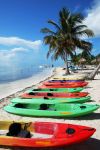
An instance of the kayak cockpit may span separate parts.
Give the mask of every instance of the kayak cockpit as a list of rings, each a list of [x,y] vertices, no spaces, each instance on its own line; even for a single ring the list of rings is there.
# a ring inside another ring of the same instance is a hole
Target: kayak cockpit
[[[40,138],[38,139],[42,138],[43,139],[48,138],[52,138],[54,134],[55,130],[55,126],[54,124],[50,125],[47,123],[36,122],[34,123],[30,122],[26,123],[22,122],[11,122],[1,121],[0,124],[0,139],[2,136],[9,137],[25,138],[33,138],[35,139]]]

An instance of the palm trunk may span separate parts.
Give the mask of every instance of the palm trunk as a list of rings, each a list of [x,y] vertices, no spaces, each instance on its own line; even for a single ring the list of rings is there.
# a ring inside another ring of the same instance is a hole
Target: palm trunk
[[[67,54],[65,53],[64,52],[63,59],[65,63],[66,69],[65,75],[66,75],[70,74],[68,64]]]
[[[100,68],[100,63],[95,70],[88,76],[88,79],[92,79],[90,80],[94,79],[95,76]]]
[[[65,72],[66,76],[68,74],[70,74],[68,65],[68,61],[66,59],[65,63],[66,67],[66,74]]]

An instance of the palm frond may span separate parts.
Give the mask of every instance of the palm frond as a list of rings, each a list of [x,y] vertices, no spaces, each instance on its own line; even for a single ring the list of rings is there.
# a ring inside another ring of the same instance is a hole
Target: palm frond
[[[93,37],[94,35],[93,31],[89,29],[87,29],[77,32],[76,33],[76,34],[81,36],[85,35],[89,37]]]
[[[59,25],[52,20],[48,20],[48,23],[53,25],[57,28],[56,29],[60,30],[60,29]]]
[[[56,34],[56,33],[48,28],[42,28],[41,31],[42,33],[46,33],[49,34],[47,33],[52,34]]]

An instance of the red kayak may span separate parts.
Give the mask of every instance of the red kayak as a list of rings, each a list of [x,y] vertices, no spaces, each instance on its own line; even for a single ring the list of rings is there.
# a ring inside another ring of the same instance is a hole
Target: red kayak
[[[48,84],[50,83],[45,84],[45,83],[42,85],[38,87],[41,88],[72,88],[83,87],[87,85],[89,83],[87,82],[83,83],[79,84],[81,83],[76,83],[72,84],[74,83],[68,84],[62,83],[58,84],[60,83],[56,84],[58,83],[52,83]]]
[[[76,86],[80,87],[85,86],[89,83],[84,81],[76,82],[60,82],[62,81],[55,82],[51,82],[47,81],[43,83],[43,85],[50,86],[62,86],[60,85],[65,86]]]
[[[58,98],[56,97],[61,98],[75,98],[84,97],[88,95],[88,92],[84,92],[72,93],[45,93],[47,92],[43,93],[39,93],[35,92],[37,93],[33,92],[28,92],[30,93],[26,93],[22,95],[21,96],[21,97],[26,98],[38,98],[45,97],[49,97]]]
[[[84,141],[88,139],[93,135],[96,130],[95,128],[85,126],[70,124],[65,123],[47,122],[36,122],[38,121],[32,122],[25,122],[27,123],[21,122],[12,122],[14,121],[7,123],[2,121],[1,128],[0,128],[1,130],[0,131],[5,133],[0,135],[0,145],[9,146],[31,147],[37,148],[35,147],[40,147],[41,149],[45,147],[58,147],[58,150],[60,146],[66,146],[79,143]],[[11,136],[13,135],[8,136],[5,134],[8,130],[10,125],[10,127],[14,127],[16,129],[12,132],[16,132],[20,133],[19,136]],[[18,125],[20,125],[22,129],[19,130],[21,130],[20,132],[17,128]],[[30,133],[30,137],[27,138],[26,134],[27,132]],[[15,124],[18,124],[16,127]],[[25,127],[25,129],[22,128]],[[22,134],[23,133],[25,134]]]

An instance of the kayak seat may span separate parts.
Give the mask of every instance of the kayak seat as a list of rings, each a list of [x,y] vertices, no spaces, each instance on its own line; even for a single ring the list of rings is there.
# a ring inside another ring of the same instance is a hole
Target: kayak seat
[[[47,110],[49,108],[47,104],[41,104],[39,110]]]
[[[14,105],[16,106],[14,107],[19,108],[25,108],[25,105],[20,103],[18,103]]]
[[[60,81],[60,83],[65,83],[64,79],[63,81]]]
[[[53,96],[53,94],[51,93],[47,93],[47,96]]]
[[[50,91],[54,91],[54,89],[50,89]]]
[[[30,92],[27,94],[32,95],[36,95],[38,93]]]
[[[87,107],[85,106],[80,106],[81,109],[85,109]]]
[[[79,96],[79,93],[76,93],[75,96]]]
[[[12,123],[9,127],[9,133],[8,131],[7,136],[21,137],[24,138],[30,138],[31,136],[30,132],[26,130],[22,129],[21,124],[19,123]]]
[[[50,99],[48,97],[44,97],[44,99]]]
[[[41,104],[39,110],[49,110],[56,111],[56,109],[48,106],[48,104]]]
[[[31,91],[38,91],[42,89],[39,88],[38,89],[34,89]]]

